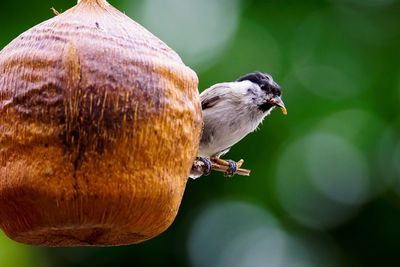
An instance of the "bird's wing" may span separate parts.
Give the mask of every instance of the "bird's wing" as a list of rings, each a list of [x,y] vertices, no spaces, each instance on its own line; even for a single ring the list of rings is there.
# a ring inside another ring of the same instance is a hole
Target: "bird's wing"
[[[217,103],[220,98],[220,96],[216,95],[215,96],[207,98],[201,99],[202,110],[204,110],[208,108],[212,107]]]
[[[202,110],[215,106],[224,96],[225,95],[225,91],[230,88],[227,85],[223,84],[217,84],[207,89],[203,92],[200,95]]]

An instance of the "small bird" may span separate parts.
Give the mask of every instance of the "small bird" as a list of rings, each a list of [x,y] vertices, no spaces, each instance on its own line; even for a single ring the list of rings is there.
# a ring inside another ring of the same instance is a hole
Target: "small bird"
[[[200,143],[197,160],[203,162],[205,167],[201,172],[196,169],[192,169],[190,177],[194,179],[204,175],[208,175],[211,170],[212,163],[216,163],[228,167],[225,175],[230,176],[235,174],[243,161],[238,162],[220,159],[220,157],[228,152],[232,146],[237,143],[247,135],[255,130],[267,115],[268,116],[275,107],[279,107],[286,116],[287,111],[281,97],[281,88],[273,79],[271,75],[257,71],[241,77],[234,82],[218,83],[203,91],[200,95],[204,122],[204,126]]]

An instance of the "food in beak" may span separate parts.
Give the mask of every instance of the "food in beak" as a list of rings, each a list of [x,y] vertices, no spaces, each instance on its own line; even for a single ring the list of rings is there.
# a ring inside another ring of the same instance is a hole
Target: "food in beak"
[[[272,103],[277,106],[280,107],[281,110],[284,115],[287,115],[287,110],[285,106],[285,105],[280,97],[276,97],[272,99]]]

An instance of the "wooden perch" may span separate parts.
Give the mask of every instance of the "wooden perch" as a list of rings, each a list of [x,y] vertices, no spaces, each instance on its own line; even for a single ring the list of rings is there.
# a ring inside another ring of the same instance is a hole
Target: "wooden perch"
[[[204,173],[206,170],[206,165],[201,161],[197,159],[196,159],[193,164],[193,165],[192,169],[197,171],[201,173]],[[226,173],[229,167],[229,166],[224,165],[213,162],[212,161],[212,165],[211,170],[214,171]],[[244,161],[242,160],[241,160],[237,163],[238,167],[238,168],[235,174],[237,174],[243,176],[250,176],[250,170],[240,168]]]

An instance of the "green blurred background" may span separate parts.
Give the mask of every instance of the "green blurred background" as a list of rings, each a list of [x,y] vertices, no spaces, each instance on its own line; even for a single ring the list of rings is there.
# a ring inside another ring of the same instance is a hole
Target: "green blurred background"
[[[200,76],[200,91],[217,82],[231,81],[244,74],[256,70],[269,72],[284,89],[283,97],[290,113],[285,117],[278,111],[274,111],[257,131],[235,146],[227,156],[234,159],[246,159],[244,167],[252,169],[252,177],[225,178],[218,173],[188,183],[179,213],[173,225],[159,237],[138,245],[112,248],[84,248],[62,249],[35,248],[18,244],[0,234],[0,266],[40,267],[95,266],[186,266],[252,267],[400,266],[400,105],[400,0],[275,1],[249,0],[109,0],[112,4],[143,25],[177,51],[187,65],[191,66]],[[53,16],[50,6],[62,12],[74,5],[74,1],[48,0],[4,1],[1,6],[0,27],[0,48],[4,46],[21,33],[36,24]]]

